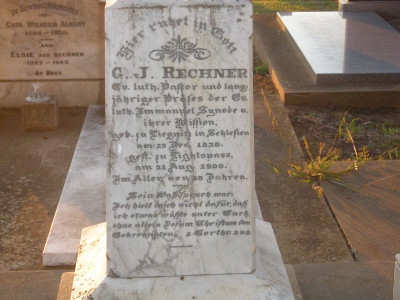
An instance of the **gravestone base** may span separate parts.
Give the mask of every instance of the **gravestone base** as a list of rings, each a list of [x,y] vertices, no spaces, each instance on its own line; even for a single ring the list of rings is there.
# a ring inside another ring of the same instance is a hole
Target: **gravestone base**
[[[393,295],[393,299],[396,300],[400,300],[400,254],[397,254],[395,258],[394,277]]]
[[[54,130],[58,128],[59,119],[59,115],[57,99],[53,96],[51,100],[41,103],[33,103],[25,102],[22,106],[21,110],[22,114],[22,121],[23,129],[29,131],[50,130]]]
[[[250,274],[201,275],[189,276],[163,277],[131,278],[111,278],[106,275],[106,223],[101,223],[84,229],[82,234],[81,243],[76,266],[74,282],[72,288],[71,299],[120,299],[138,299],[142,300],[149,299],[155,300],[160,299],[169,299],[180,300],[195,299],[199,300],[204,299],[210,300],[215,299],[248,300],[267,299],[294,299],[292,291],[272,228],[271,224],[257,219],[256,226],[257,246],[256,251],[256,271]]]
[[[329,84],[334,86],[340,83],[346,84],[353,83],[394,83],[400,81],[400,33],[375,12],[289,12],[277,13],[278,21],[284,30],[290,34],[293,43],[298,47],[310,74],[316,84]]]

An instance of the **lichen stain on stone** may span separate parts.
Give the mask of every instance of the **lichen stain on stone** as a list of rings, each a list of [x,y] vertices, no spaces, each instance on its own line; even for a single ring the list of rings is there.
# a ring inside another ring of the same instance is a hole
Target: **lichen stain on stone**
[[[109,269],[107,273],[108,277],[115,278],[120,278],[113,269]]]

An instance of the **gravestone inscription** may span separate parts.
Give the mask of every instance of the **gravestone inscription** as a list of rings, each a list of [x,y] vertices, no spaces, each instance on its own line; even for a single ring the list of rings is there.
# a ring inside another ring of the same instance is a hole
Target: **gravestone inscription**
[[[32,1],[26,0],[18,0],[12,1],[0,0],[0,59],[3,63],[0,69],[0,80],[49,80],[72,79],[96,79],[104,77],[104,57],[103,6],[96,0],[75,1],[71,0],[64,1],[56,0],[47,1],[43,0]]]
[[[254,254],[255,250],[253,205],[254,199],[254,177],[252,111],[252,61],[251,57],[252,9],[248,1],[189,1],[164,1],[161,7],[154,1],[141,1],[121,0],[106,6],[106,81],[107,151],[107,266],[109,276],[134,277],[206,274],[249,273],[254,270]]]

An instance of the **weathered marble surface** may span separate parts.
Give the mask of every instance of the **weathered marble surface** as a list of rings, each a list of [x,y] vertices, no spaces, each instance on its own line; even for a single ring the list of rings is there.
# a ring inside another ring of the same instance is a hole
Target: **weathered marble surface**
[[[278,17],[292,37],[314,73],[316,82],[347,82],[367,80],[374,81],[398,81],[400,77],[400,33],[374,12],[295,12],[293,13],[278,13]]]
[[[75,264],[82,230],[83,228],[105,221],[105,167],[104,144],[104,106],[98,105],[96,106],[90,106],[78,141],[68,174],[45,246],[43,253],[43,266],[62,266]]]
[[[106,223],[99,224],[85,229],[82,234],[81,247],[77,262],[71,298],[72,300],[89,299],[150,300],[164,299],[185,300],[189,299],[208,300],[217,300],[224,299],[237,300],[294,299],[292,291],[272,228],[270,223],[256,220],[257,241],[256,270],[253,274],[205,275],[174,277],[142,278],[127,279],[106,277],[106,254],[105,249],[106,241]]]
[[[36,80],[85,79],[95,79],[104,78],[104,5],[95,0],[71,1],[53,0],[49,1],[41,0],[32,2],[28,0],[0,0],[0,60],[2,64],[0,71],[0,80]]]
[[[167,276],[203,274],[251,273],[254,269],[254,179],[252,85],[252,7],[249,1],[183,1],[144,1],[120,0],[108,2],[106,8],[106,42],[107,190],[107,239],[108,275],[124,277]]]
[[[105,118],[104,106],[95,106],[93,105],[89,107],[86,119],[78,142],[73,160],[70,167],[71,176],[67,179],[60,199],[59,208],[55,215],[43,255],[43,262],[45,266],[73,266],[76,262],[82,230],[86,227],[91,226],[106,220],[105,209],[105,159],[104,155],[105,141],[104,137],[105,127],[104,116]],[[256,218],[262,220],[260,206],[255,193],[255,200]],[[93,176],[93,169],[97,169],[96,174],[104,176]],[[84,193],[84,201],[77,194]],[[86,182],[85,186],[80,185],[81,182]],[[75,216],[86,216],[80,219]],[[89,168],[89,172],[85,172],[85,168]],[[91,157],[86,157],[89,152]],[[71,212],[74,216],[72,219]],[[90,161],[87,165],[86,161]]]

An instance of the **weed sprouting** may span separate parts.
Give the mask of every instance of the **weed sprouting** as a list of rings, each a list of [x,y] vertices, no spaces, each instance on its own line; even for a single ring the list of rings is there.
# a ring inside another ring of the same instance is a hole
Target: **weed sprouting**
[[[263,75],[268,74],[269,70],[268,65],[266,64],[262,64],[258,66],[255,66],[253,69],[254,73],[261,75]]]
[[[272,125],[279,131],[280,138],[291,161],[289,164],[290,168],[287,172],[289,176],[301,179],[303,182],[310,183],[313,189],[317,190],[319,197],[323,196],[323,190],[320,183],[324,180],[335,182],[340,184],[340,180],[344,174],[357,170],[371,159],[365,146],[359,150],[356,148],[352,134],[359,130],[357,123],[358,119],[354,119],[349,123],[346,122],[347,111],[343,116],[336,134],[330,147],[325,152],[325,143],[321,143],[319,149],[319,153],[314,157],[311,152],[306,137],[302,138],[307,154],[306,162],[300,162],[295,160],[292,154],[289,146],[287,146],[277,120],[263,91],[261,91],[268,112],[272,119]],[[332,172],[332,165],[341,160],[341,150],[335,147],[336,141],[342,137],[346,137],[347,142],[352,143],[354,154],[352,158],[346,161],[350,162],[345,167]],[[280,172],[275,168],[269,160],[264,159],[273,167],[276,173]],[[388,155],[394,155],[390,153]]]
[[[385,159],[394,160],[399,160],[400,158],[400,146],[396,146],[398,147],[395,147],[378,156],[376,159],[379,160],[387,160]]]
[[[385,138],[389,138],[393,136],[398,135],[400,132],[399,128],[394,128],[389,126],[393,126],[393,124],[389,125],[388,122],[385,121],[381,128],[382,130],[383,135]]]
[[[350,142],[352,140],[352,136],[356,133],[360,131],[360,126],[356,123],[361,119],[357,118],[353,119],[348,124],[346,121],[347,112],[345,112],[343,117],[340,123],[341,125],[345,130],[339,132],[339,136],[342,138],[344,137],[346,140],[346,142]]]

